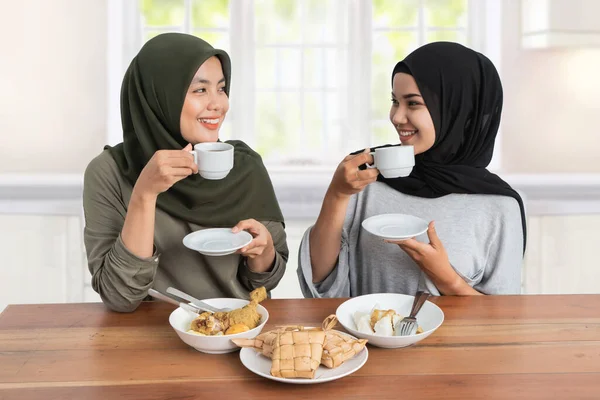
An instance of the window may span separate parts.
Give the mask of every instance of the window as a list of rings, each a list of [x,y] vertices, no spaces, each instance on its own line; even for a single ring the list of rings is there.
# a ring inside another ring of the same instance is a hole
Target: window
[[[171,32],[185,32],[199,37],[205,40],[214,47],[225,50],[231,55],[231,50],[229,0],[139,0],[138,14],[141,19],[142,38],[144,42],[162,33]],[[234,113],[229,113],[221,129],[220,134],[223,138],[231,138],[231,127]]]
[[[137,23],[123,26],[140,26],[140,42],[133,53],[123,56],[122,72],[144,41],[162,32],[175,31],[190,33],[203,38],[216,47],[228,51],[232,59],[231,109],[221,134],[224,139],[243,139],[261,154],[269,168],[280,168],[336,165],[348,152],[369,146],[399,141],[388,117],[390,102],[390,74],[395,63],[417,47],[430,41],[447,40],[463,43],[484,52],[497,63],[498,34],[490,33],[490,20],[498,19],[498,6],[492,11],[494,0],[207,0],[137,0]]]
[[[395,64],[414,49],[428,42],[441,41],[451,41],[467,44],[468,12],[468,0],[407,0],[399,2],[392,0],[379,0],[373,2],[372,33],[372,83],[370,95],[371,105],[371,130],[374,143],[384,143],[397,142],[397,134],[389,122],[391,72]]]

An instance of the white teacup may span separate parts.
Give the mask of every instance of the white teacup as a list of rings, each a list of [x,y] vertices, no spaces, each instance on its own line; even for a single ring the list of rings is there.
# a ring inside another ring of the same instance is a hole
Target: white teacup
[[[410,174],[415,163],[414,152],[414,147],[411,145],[404,145],[400,146],[393,146],[374,149],[376,150],[370,154],[374,156],[374,163],[368,167],[373,168],[377,168],[385,178],[390,178],[405,177]]]
[[[207,142],[194,145],[194,150],[190,151],[194,158],[195,163],[198,165],[199,173],[203,178],[211,180],[217,180],[225,178],[234,165],[234,147],[228,143],[218,142]]]

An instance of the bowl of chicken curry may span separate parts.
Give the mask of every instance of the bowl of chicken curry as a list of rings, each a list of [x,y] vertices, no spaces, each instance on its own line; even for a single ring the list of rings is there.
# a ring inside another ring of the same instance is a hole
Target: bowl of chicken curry
[[[262,287],[250,292],[250,301],[236,298],[221,298],[203,299],[203,301],[214,307],[231,310],[217,313],[205,312],[197,314],[180,307],[174,310],[170,315],[169,320],[170,324],[182,341],[197,350],[205,353],[218,354],[233,352],[240,349],[230,340],[238,338],[254,338],[261,332],[269,317],[267,309],[258,303],[267,298],[266,290]]]

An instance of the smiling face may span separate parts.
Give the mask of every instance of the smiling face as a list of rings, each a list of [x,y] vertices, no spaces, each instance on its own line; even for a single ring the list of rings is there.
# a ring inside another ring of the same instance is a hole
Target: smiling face
[[[219,137],[219,131],[229,107],[229,100],[225,91],[226,83],[221,64],[217,57],[213,56],[204,62],[197,71],[187,91],[180,118],[180,130],[184,139],[193,145],[205,142],[216,142]]]
[[[415,155],[425,152],[432,147],[435,141],[435,128],[432,119],[419,90],[415,80],[410,74],[402,73],[394,74],[392,92],[392,105],[390,111],[390,119],[399,134],[400,140],[403,145],[410,145],[414,146]]]

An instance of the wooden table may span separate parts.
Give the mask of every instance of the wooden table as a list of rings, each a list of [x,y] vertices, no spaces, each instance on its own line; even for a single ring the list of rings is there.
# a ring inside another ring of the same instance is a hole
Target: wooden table
[[[290,399],[294,398],[367,399],[385,398],[402,399],[600,399],[600,295],[570,295],[566,296],[495,296],[445,297],[432,299],[444,310],[446,321],[433,335],[413,347],[392,350],[369,347],[370,356],[364,367],[352,375],[336,381],[315,385],[296,385],[279,383],[256,376],[241,364],[237,352],[225,355],[209,355],[198,352],[181,342],[168,324],[168,316],[173,307],[163,303],[144,303],[134,314],[111,313],[101,304],[24,305],[9,306],[0,316],[0,399],[124,399]],[[316,326],[341,303],[342,299],[269,300],[264,303],[271,315],[267,329],[277,324],[303,323]]]

